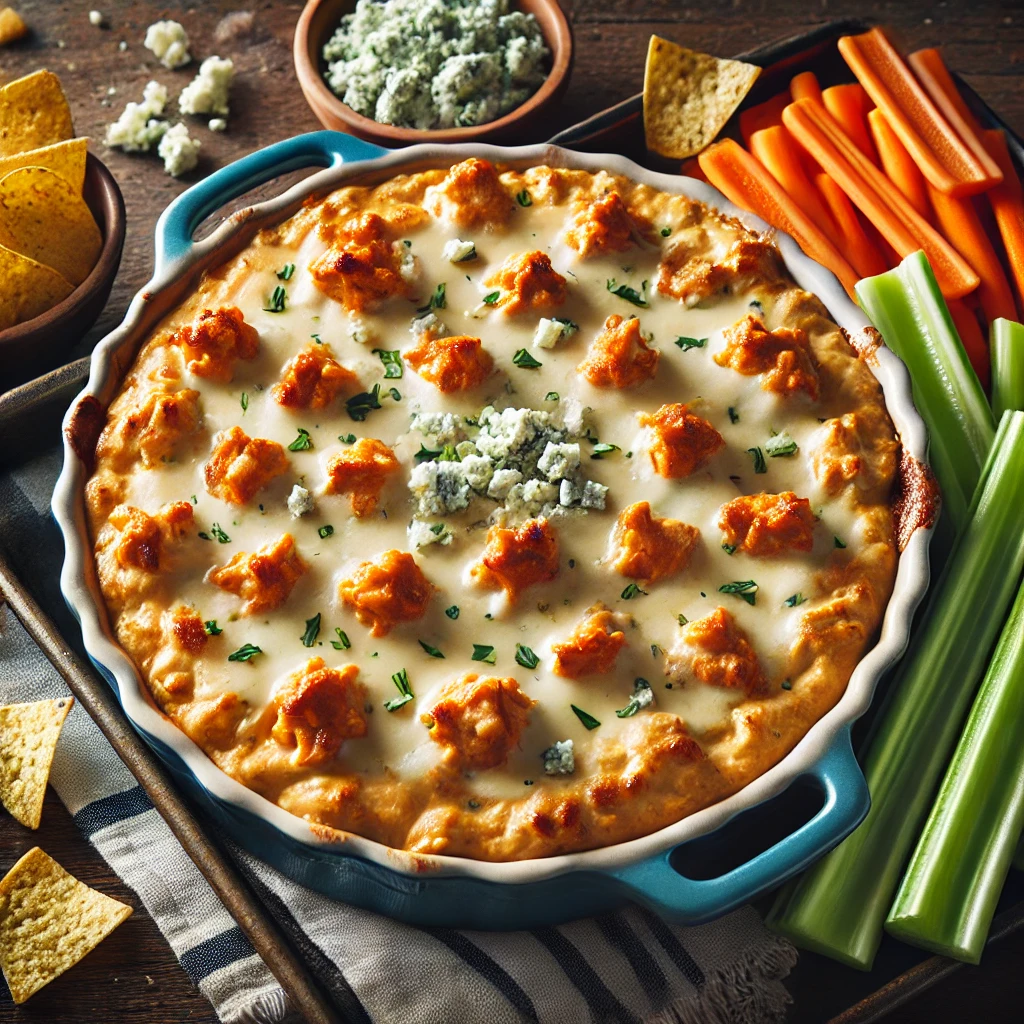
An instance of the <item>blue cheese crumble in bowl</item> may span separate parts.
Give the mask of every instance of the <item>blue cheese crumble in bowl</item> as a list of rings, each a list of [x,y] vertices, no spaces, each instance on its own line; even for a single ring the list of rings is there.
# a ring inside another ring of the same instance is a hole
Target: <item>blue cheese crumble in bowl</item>
[[[323,125],[390,146],[419,142],[446,142],[523,137],[531,122],[560,97],[568,83],[573,44],[568,24],[556,0],[350,0],[309,0],[297,26],[294,57],[299,81],[307,100]]]

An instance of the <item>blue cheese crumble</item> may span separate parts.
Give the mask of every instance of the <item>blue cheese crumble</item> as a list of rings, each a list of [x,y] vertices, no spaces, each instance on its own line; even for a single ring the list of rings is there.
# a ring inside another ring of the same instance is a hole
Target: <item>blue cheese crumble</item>
[[[143,45],[152,52],[164,67],[172,70],[187,65],[192,59],[188,49],[190,41],[185,30],[180,23],[170,20],[163,20],[150,25],[147,29]]]
[[[127,152],[147,152],[161,140],[170,127],[169,122],[161,119],[168,101],[168,89],[157,81],[151,81],[144,87],[142,103],[129,102],[117,120],[106,127],[105,142],[107,146],[120,148]]]
[[[563,741],[557,741],[542,753],[544,772],[548,775],[566,775],[573,774],[575,770],[574,744],[572,739],[567,739]]]
[[[410,474],[409,485],[413,499],[415,520],[424,520],[467,510],[475,498],[485,498],[497,503],[490,516],[492,523],[514,524],[536,516],[558,516],[581,510],[604,510],[608,488],[584,474],[580,445],[584,433],[583,410],[576,401],[563,400],[554,412],[512,407],[499,411],[488,405],[472,423],[450,413],[413,414],[411,426],[431,439],[433,448],[442,447],[442,454],[419,463]]]
[[[164,170],[173,177],[178,177],[194,169],[198,163],[198,155],[201,145],[200,141],[190,137],[187,126],[183,123],[179,123],[167,129],[160,141],[158,148],[158,154],[164,162]]]
[[[287,507],[293,519],[313,512],[315,506],[314,498],[309,490],[299,484],[295,484],[287,499]]]
[[[178,102],[180,113],[194,115],[211,114],[226,118],[229,112],[228,98],[234,75],[234,66],[231,59],[223,59],[218,56],[211,56],[201,63],[197,76],[181,92]]]
[[[540,87],[546,77],[550,54],[535,16],[511,9],[511,0],[461,0],[457,4],[440,0],[359,0],[353,13],[345,16],[323,50],[328,86],[353,110],[380,123],[420,129],[445,128],[478,125],[497,119],[522,104]]]

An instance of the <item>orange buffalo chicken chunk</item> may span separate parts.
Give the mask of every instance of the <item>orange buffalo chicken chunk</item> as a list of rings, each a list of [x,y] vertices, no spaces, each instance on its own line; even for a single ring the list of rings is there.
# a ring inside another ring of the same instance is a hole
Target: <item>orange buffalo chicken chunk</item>
[[[777,249],[769,243],[753,239],[738,239],[731,244],[720,261],[713,260],[708,251],[710,247],[706,236],[700,235],[700,245],[694,246],[680,240],[670,248],[660,263],[657,285],[659,292],[679,299],[688,309],[717,295],[740,292],[753,280],[776,280],[782,275],[781,259]]]
[[[181,347],[188,370],[197,376],[225,383],[233,378],[233,363],[239,359],[253,360],[259,349],[259,335],[255,328],[245,322],[242,312],[237,306],[215,310],[204,309],[192,323],[178,328],[171,337],[171,343]]]
[[[530,710],[536,702],[523,693],[515,679],[491,677],[482,679],[472,672],[448,683],[441,692],[438,701],[421,719],[428,726],[432,740],[443,748],[445,760],[465,770],[485,770],[503,764],[528,723]]]
[[[724,367],[729,367],[746,376],[760,376],[762,389],[788,396],[803,390],[811,399],[818,399],[819,381],[808,338],[804,330],[779,327],[770,332],[754,315],[748,314],[723,332],[726,343],[724,350],[714,355],[715,362]]]
[[[436,386],[441,392],[446,394],[475,387],[482,383],[493,370],[493,359],[483,346],[480,338],[467,336],[435,337],[430,331],[419,335],[417,346],[403,354],[404,359],[419,375]]]
[[[774,556],[790,551],[809,552],[813,546],[813,536],[816,520],[808,499],[798,498],[794,492],[783,492],[778,494],[765,493],[741,496],[724,504],[720,510],[719,525],[723,532],[724,542],[746,553],[761,556]]]
[[[436,589],[426,577],[411,554],[390,549],[373,560],[361,563],[352,574],[340,582],[339,595],[343,603],[352,609],[360,623],[369,627],[371,636],[380,637],[387,635],[398,623],[417,620],[423,616],[428,604]]]
[[[606,673],[612,669],[619,653],[626,643],[625,633],[617,627],[618,623],[615,615],[601,605],[593,607],[565,641],[551,645],[555,656],[554,673],[560,676],[573,679],[588,675]]]
[[[205,468],[205,481],[210,494],[232,504],[243,505],[272,480],[288,470],[289,462],[282,445],[266,439],[251,439],[237,425],[217,435],[211,456]]]
[[[167,504],[152,516],[135,507],[123,504],[116,507],[109,516],[109,523],[120,534],[115,551],[116,562],[123,568],[134,567],[154,574],[164,567],[165,546],[180,539],[194,524],[193,506],[189,502],[181,501]]]
[[[603,330],[592,342],[585,358],[577,369],[593,386],[605,388],[627,388],[654,378],[656,374],[661,352],[649,347],[641,332],[639,319],[634,316],[626,319],[615,313],[606,319]]]
[[[531,519],[516,529],[493,527],[488,531],[487,541],[480,560],[471,567],[471,575],[483,588],[492,590],[503,589],[511,603],[515,603],[524,590],[531,586],[553,580],[559,572],[559,550],[557,534],[546,519]]]
[[[670,576],[686,568],[700,536],[700,530],[679,520],[653,516],[649,502],[643,501],[627,506],[619,515],[612,536],[612,550],[611,563],[621,575],[642,580],[649,584]]]
[[[284,368],[281,379],[271,389],[271,394],[275,401],[282,406],[294,409],[322,409],[330,405],[342,390],[355,390],[361,385],[355,373],[341,365],[334,359],[329,344],[312,344],[291,359]]]
[[[567,244],[585,258],[591,256],[624,251],[633,246],[633,237],[640,229],[617,192],[611,192],[595,201],[582,202],[565,237]]]
[[[286,747],[295,747],[291,759],[295,765],[318,764],[333,758],[345,740],[364,737],[368,731],[364,710],[367,689],[358,681],[359,667],[350,664],[338,669],[328,668],[321,657],[313,657],[301,669],[291,674],[274,696],[273,703],[277,716],[271,733],[275,741]]]
[[[485,281],[485,287],[498,289],[500,293],[492,308],[502,308],[506,314],[511,315],[526,311],[546,309],[559,306],[565,301],[567,294],[567,283],[565,278],[554,270],[549,255],[540,251],[531,251],[509,256],[494,275]]]
[[[328,463],[326,493],[331,494],[349,493],[353,513],[358,517],[368,516],[376,509],[381,492],[388,478],[400,469],[400,464],[393,450],[382,441],[371,438],[361,438],[341,453],[332,457]]]
[[[329,248],[312,262],[309,268],[315,284],[325,294],[351,312],[363,312],[392,297],[409,295],[411,286],[401,274],[402,260],[401,243],[392,241],[387,223],[377,214],[366,213],[342,230]]]
[[[688,406],[680,403],[672,403],[661,406],[654,414],[640,414],[639,419],[640,425],[651,428],[654,438],[649,448],[649,454],[656,473],[663,477],[675,479],[687,477],[724,446],[724,440],[718,431],[707,421],[689,411]]]
[[[506,224],[515,208],[512,198],[502,184],[497,169],[488,161],[476,158],[470,158],[451,167],[443,181],[429,192],[425,205],[436,216],[445,216],[462,228],[500,227]]]
[[[202,423],[202,415],[199,392],[192,389],[183,389],[170,393],[153,390],[145,391],[138,402],[124,417],[112,421],[100,440],[98,451],[113,458],[118,465],[124,465],[137,457],[148,470],[173,457],[184,439],[198,432]]]
[[[748,695],[764,692],[767,687],[767,680],[756,654],[745,633],[737,624],[733,616],[724,608],[718,607],[709,615],[689,623],[682,629],[682,641],[690,672],[699,681],[705,684],[744,691]],[[678,661],[678,648],[670,656],[670,662]]]
[[[244,601],[243,615],[255,615],[274,610],[285,602],[299,578],[307,571],[308,567],[297,551],[292,536],[286,533],[277,540],[262,547],[254,554],[238,553],[224,566],[211,569],[207,575],[207,580],[222,589],[236,595]]]

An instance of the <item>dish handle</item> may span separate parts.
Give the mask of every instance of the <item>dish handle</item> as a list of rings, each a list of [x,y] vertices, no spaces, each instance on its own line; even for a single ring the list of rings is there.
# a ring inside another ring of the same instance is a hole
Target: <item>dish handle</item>
[[[165,209],[156,226],[156,273],[160,274],[171,264],[186,255],[193,244],[193,233],[202,221],[217,209],[251,189],[285,173],[310,166],[333,167],[343,163],[371,159],[386,153],[386,149],[342,133],[324,130],[294,137],[258,150],[216,171],[181,194]]]
[[[850,728],[846,727],[838,733],[827,752],[806,774],[816,778],[824,793],[824,805],[809,821],[768,849],[723,875],[708,879],[692,879],[680,874],[672,862],[673,849],[645,861],[607,872],[622,884],[629,899],[647,906],[664,918],[681,923],[697,924],[721,916],[801,871],[851,833],[867,814],[871,802],[866,781],[853,753],[850,738]]]

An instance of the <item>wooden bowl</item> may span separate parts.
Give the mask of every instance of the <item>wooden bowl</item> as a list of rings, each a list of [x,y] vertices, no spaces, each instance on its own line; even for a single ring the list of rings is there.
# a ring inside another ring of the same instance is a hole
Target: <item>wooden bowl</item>
[[[330,90],[324,78],[326,64],[322,56],[323,47],[338,26],[341,17],[354,9],[353,0],[308,0],[296,26],[293,55],[300,86],[312,110],[326,128],[345,132],[384,146],[393,147],[419,143],[449,143],[479,141],[537,141],[530,138],[531,130],[560,98],[568,85],[573,56],[573,41],[570,26],[557,0],[518,0],[518,8],[536,18],[552,56],[552,68],[539,90],[517,108],[500,118],[482,125],[447,129],[423,130],[380,124],[355,112]],[[541,133],[545,138],[552,133],[546,130]]]
[[[88,276],[68,297],[47,311],[32,319],[0,331],[0,391],[36,376],[66,361],[68,352],[98,318],[106,302],[119,266],[125,238],[125,207],[120,189],[106,166],[90,152],[87,157],[83,196],[101,231],[103,243],[97,262]]]

